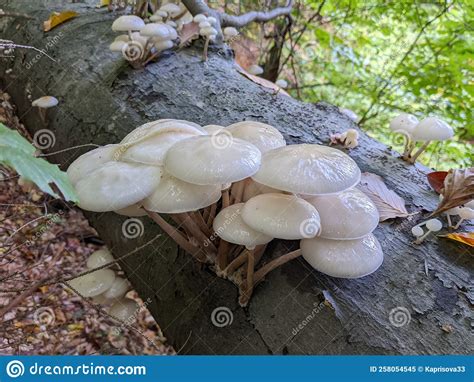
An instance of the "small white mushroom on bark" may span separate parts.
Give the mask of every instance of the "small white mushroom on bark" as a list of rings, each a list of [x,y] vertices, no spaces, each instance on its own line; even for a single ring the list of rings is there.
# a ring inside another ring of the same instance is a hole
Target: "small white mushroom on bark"
[[[256,75],[258,75],[262,74],[264,71],[262,67],[258,65],[254,64],[255,65],[251,65],[247,70],[250,74],[258,76]]]
[[[137,312],[139,311],[139,305],[135,300],[127,298],[123,298],[118,301],[112,305],[108,313],[112,316],[116,318],[129,324],[133,323],[136,319]]]
[[[239,138],[249,142],[256,146],[262,153],[262,154],[273,149],[280,147],[285,146],[286,142],[283,136],[277,129],[270,125],[254,121],[244,121],[232,124],[226,127],[226,131],[230,132],[234,138]]]
[[[403,159],[407,160],[411,154],[412,149],[413,150],[415,142],[413,140],[413,131],[415,127],[419,122],[418,118],[411,114],[406,113],[402,113],[391,120],[389,127],[394,133],[401,134],[404,138],[404,151],[402,155]]]
[[[280,79],[276,81],[275,84],[280,87],[280,88],[285,89],[288,87],[288,83],[287,81],[283,79]]]
[[[126,41],[118,40],[113,42],[112,42],[109,47],[110,51],[115,52],[119,52],[121,53],[124,48],[126,44]]]
[[[460,207],[458,213],[460,219],[454,228],[454,229],[458,229],[460,226],[464,221],[473,220],[474,218],[474,209],[467,207]]]
[[[105,291],[102,295],[104,297],[110,300],[124,297],[126,293],[130,290],[130,285],[127,280],[121,277],[116,277],[110,288]]]
[[[353,129],[349,129],[343,133],[339,133],[333,134],[330,137],[330,144],[334,144],[338,145],[339,144],[345,147],[346,148],[354,148],[358,146],[358,142],[359,134],[357,130]]]
[[[101,294],[111,287],[114,281],[116,276],[114,271],[109,269],[101,269],[94,272],[86,274],[82,276],[76,278],[69,281],[70,286],[79,292],[82,296],[87,297],[92,297],[97,296]]]
[[[172,3],[168,3],[166,4],[165,4],[160,7],[160,11],[165,12],[170,16],[173,17],[177,16],[181,13],[181,9],[180,6],[177,5]]]
[[[412,232],[417,238],[414,243],[417,244],[421,244],[428,235],[433,232],[437,232],[441,230],[442,228],[442,224],[440,220],[436,219],[431,219],[429,220],[421,223],[414,227],[414,230],[412,228]],[[417,235],[419,232],[419,230],[415,228],[416,227],[421,228],[424,224],[428,230],[422,235]]]
[[[33,101],[32,104],[33,107],[38,107],[39,112],[41,120],[45,123],[46,121],[46,109],[48,109],[57,106],[59,101],[54,97],[52,96],[43,96]]]
[[[231,40],[239,34],[239,32],[236,28],[232,27],[225,27],[223,30],[224,40],[227,41]]]
[[[114,261],[114,259],[112,255],[108,249],[102,249],[94,252],[88,257],[87,262],[86,264],[87,268],[92,269],[97,268],[106,264]]]
[[[345,115],[354,122],[357,122],[359,118],[359,117],[353,110],[345,108],[339,108],[339,111],[343,114]]]
[[[140,17],[132,15],[125,15],[121,16],[114,21],[112,25],[112,30],[118,32],[128,32],[129,40],[133,40],[132,35],[132,31],[140,31],[145,25],[144,21]]]
[[[200,23],[204,21],[207,21],[207,16],[206,16],[203,14],[198,14],[194,16],[193,21],[197,23]]]

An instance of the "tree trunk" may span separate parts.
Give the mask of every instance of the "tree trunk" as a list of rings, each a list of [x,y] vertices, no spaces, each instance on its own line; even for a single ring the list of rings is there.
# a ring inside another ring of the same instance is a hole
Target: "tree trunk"
[[[437,197],[427,184],[424,167],[407,165],[387,147],[361,133],[360,145],[349,153],[363,170],[381,175],[389,186],[406,200],[409,211],[419,214],[382,223],[375,232],[384,249],[385,259],[381,268],[373,275],[356,280],[333,279],[312,269],[300,258],[275,270],[256,289],[248,309],[239,308],[237,301],[237,287],[196,263],[189,255],[179,252],[166,235],[122,263],[128,278],[143,299],[151,301],[148,307],[175,349],[184,354],[425,354],[468,353],[473,320],[472,253],[469,248],[441,238],[432,237],[419,246],[412,245],[411,227],[437,206]],[[307,104],[263,88],[237,72],[230,51],[224,48],[213,48],[208,62],[202,62],[199,48],[166,53],[157,62],[139,70],[132,69],[121,57],[108,51],[108,46],[115,36],[110,27],[115,14],[79,3],[62,6],[62,1],[53,2],[57,7],[44,8],[43,2],[0,0],[0,9],[32,14],[37,20],[1,17],[2,38],[44,49],[57,63],[30,50],[16,50],[13,58],[0,60],[0,70],[13,69],[2,77],[3,89],[11,94],[23,121],[31,133],[46,128],[54,132],[56,142],[49,152],[87,143],[104,144],[117,142],[138,125],[161,118],[185,119],[202,125],[213,124],[226,125],[246,119],[268,123],[278,128],[290,143],[328,143],[329,134],[356,127],[336,107],[323,103]],[[122,224],[127,218],[111,213],[86,213],[87,217],[116,257],[124,254],[148,241],[161,231],[147,217],[140,218],[145,227],[143,235],[136,239],[127,239],[122,233]],[[81,15],[46,33],[42,32],[42,23],[51,12],[74,9]],[[59,99],[59,105],[47,112],[48,125],[41,123],[37,108],[31,108],[31,100],[44,95],[53,95]],[[212,313],[218,307],[231,309],[233,323],[223,327],[213,325]],[[297,243],[278,241],[271,245],[263,259],[281,254],[294,247]],[[49,158],[65,167],[85,149],[64,152]],[[400,327],[397,313],[405,314],[407,308],[410,320]],[[451,334],[442,330],[442,325],[451,325]]]

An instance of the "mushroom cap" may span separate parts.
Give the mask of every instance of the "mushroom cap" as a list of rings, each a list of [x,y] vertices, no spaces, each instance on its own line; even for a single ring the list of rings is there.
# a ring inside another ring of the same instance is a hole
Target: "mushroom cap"
[[[204,28],[211,27],[211,24],[207,21],[203,21],[199,23],[199,28],[202,28],[200,29]]]
[[[165,24],[155,23],[149,23],[144,25],[144,27],[140,29],[140,33],[142,36],[153,37],[159,37],[162,39],[169,39],[170,37],[170,30]]]
[[[230,132],[233,137],[242,139],[251,143],[254,145],[263,153],[276,148],[281,147],[286,145],[286,141],[282,135],[277,129],[270,125],[263,123],[252,121],[244,121],[232,124],[226,127],[226,130]]]
[[[261,166],[258,172],[251,177],[257,182],[276,189],[293,193],[311,195],[331,194],[341,192],[354,186],[360,181],[361,173],[355,161],[346,154],[339,150],[325,146],[313,144],[301,144],[276,148],[263,154]]]
[[[158,41],[154,43],[154,47],[159,51],[170,49],[174,46],[174,43],[170,40],[161,40],[163,41]]]
[[[362,238],[354,240],[335,240],[320,238],[307,239],[301,240],[300,246],[302,251],[303,258],[315,269],[332,277],[345,278],[351,279],[364,277],[374,272],[379,268],[383,261],[383,254],[382,249],[378,241],[372,233]]]
[[[146,25],[140,17],[132,15],[125,15],[121,16],[114,21],[112,25],[112,30],[120,32],[131,31],[137,31]]]
[[[389,126],[392,131],[397,132],[401,130],[406,132],[410,134],[411,135],[415,127],[419,122],[418,118],[412,114],[404,113],[401,114],[392,119]]]
[[[109,162],[90,173],[87,177],[80,180],[75,186],[76,191],[79,199],[79,206],[83,209],[91,211],[100,212],[113,211],[122,209],[140,201],[150,195],[158,185],[160,181],[162,170],[160,167],[150,166],[132,163],[116,162]]]
[[[293,240],[316,237],[320,230],[320,220],[318,212],[315,207],[303,199],[293,195],[270,193],[256,196],[248,200],[242,208],[242,218],[245,223],[257,231],[276,238],[289,240]]]
[[[276,81],[275,84],[280,87],[280,88],[285,89],[288,87],[288,83],[287,81],[283,79],[280,79]]]
[[[237,36],[239,33],[237,29],[233,27],[226,27],[223,29],[223,33],[226,38],[231,38]]]
[[[116,41],[113,41],[110,45],[109,47],[110,51],[115,52],[122,52],[122,51],[124,47],[127,43],[127,42],[120,40]]]
[[[132,39],[131,41],[134,41],[139,43],[143,48],[147,45],[148,39],[148,37],[141,35],[140,32],[132,32],[131,35]],[[130,42],[130,40],[128,41]]]
[[[142,207],[141,209],[141,203],[136,203],[127,207],[114,211],[116,213],[123,216],[134,217],[138,217],[147,215],[147,214]]]
[[[105,291],[102,295],[107,299],[113,299],[122,298],[128,291],[130,287],[130,286],[127,280],[121,277],[116,277],[114,281],[108,290]]]
[[[379,222],[379,214],[376,207],[369,197],[362,192],[356,189],[350,189],[334,195],[329,195],[313,196],[305,199],[316,208],[319,213],[321,221],[321,233],[319,236],[323,238],[344,240],[361,238],[372,232],[377,226]]]
[[[132,299],[126,298],[122,298],[113,304],[110,309],[108,313],[112,316],[120,320],[125,322],[130,323],[135,320],[135,316],[140,307],[136,301]]]
[[[71,183],[74,185],[80,180],[88,175],[93,171],[97,169],[106,163],[117,159],[117,154],[121,147],[119,144],[111,144],[110,145],[102,146],[87,152],[79,157],[70,164],[67,170],[67,174]]]
[[[206,16],[203,14],[198,14],[194,16],[193,21],[197,23],[204,22],[202,21],[207,21],[207,16]]]
[[[171,3],[167,3],[160,7],[160,10],[168,13],[169,15],[174,16],[178,15],[181,11],[181,9],[178,5]]]
[[[205,28],[201,28],[199,32],[201,36],[212,36],[217,35],[217,30],[213,27],[203,27]]]
[[[88,269],[93,269],[114,261],[114,259],[112,255],[108,249],[101,249],[94,252],[88,257],[86,265]]]
[[[259,167],[261,159],[261,154],[257,147],[241,139],[229,137],[225,134],[219,134],[211,136],[197,136],[180,141],[170,148],[166,154],[164,163],[166,171],[177,178],[190,183],[202,185],[219,185],[240,180],[255,174]]]
[[[261,232],[255,230],[246,224],[242,219],[241,213],[244,203],[236,203],[221,210],[214,219],[213,226],[214,232],[221,238],[226,241],[231,243],[245,246],[252,250],[255,246],[268,243],[272,240],[272,236],[269,236]]]
[[[454,132],[451,126],[442,120],[436,117],[427,117],[418,123],[413,130],[412,134],[414,141],[432,141],[430,140],[439,141],[446,140],[452,138],[454,134]]]
[[[459,215],[462,219],[466,220],[470,220],[474,219],[474,209],[473,209],[469,207],[461,207],[459,210]]]
[[[92,297],[100,295],[111,287],[115,279],[115,271],[108,269],[101,269],[94,272],[86,274],[82,276],[73,279],[69,281],[69,284],[83,296],[86,297]]]
[[[127,42],[129,41],[129,37],[128,34],[122,34],[115,37],[114,41],[116,42],[119,41]]]
[[[153,22],[161,22],[163,19],[163,17],[167,17],[165,16],[167,15],[163,16],[155,13],[151,16],[150,16],[149,20]]]
[[[285,192],[264,185],[257,182],[251,178],[246,179],[239,181],[244,183],[244,189],[242,197],[242,201],[245,202],[253,197],[261,194],[276,193],[283,193]],[[231,188],[231,194],[235,197],[236,188]]]
[[[32,104],[33,107],[46,108],[50,108],[55,106],[58,105],[58,101],[55,97],[51,96],[43,96],[33,101]]]
[[[345,115],[350,119],[356,123],[359,117],[353,110],[345,108],[339,108],[339,111],[343,114]]]
[[[254,64],[255,65],[251,65],[247,70],[250,74],[254,75],[258,75],[263,73],[263,68],[258,65]]]
[[[143,200],[143,205],[148,210],[163,213],[180,213],[184,212],[195,211],[208,206],[218,201],[221,196],[221,185],[200,185],[188,183],[178,179],[166,173],[164,173],[158,186],[150,196]]]

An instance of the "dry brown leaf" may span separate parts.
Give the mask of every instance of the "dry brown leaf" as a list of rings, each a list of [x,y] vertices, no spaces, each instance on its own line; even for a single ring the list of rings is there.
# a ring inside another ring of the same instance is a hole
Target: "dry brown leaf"
[[[53,12],[50,16],[48,20],[44,21],[43,26],[44,31],[47,32],[66,21],[76,17],[79,15],[77,12],[71,11],[64,11],[62,12]]]
[[[474,247],[474,233],[472,232],[463,232],[461,233],[450,233],[446,235],[438,235],[439,237],[443,237],[460,242],[469,246]]]
[[[465,169],[458,169],[450,170],[444,181],[444,186],[440,193],[444,197],[435,211],[431,215],[431,216],[461,205],[473,199],[474,199],[474,168],[469,168]]]
[[[182,29],[180,33],[180,48],[187,46],[194,40],[198,38],[199,38],[199,24],[195,22],[191,22],[191,23],[184,24]]]
[[[287,92],[278,86],[274,83],[261,77],[253,75],[249,73],[243,69],[239,67],[237,67],[237,69],[240,73],[254,82],[266,88],[271,89],[275,91],[285,95],[291,97]]]
[[[235,61],[243,68],[248,68],[252,65],[257,63],[260,52],[260,48],[256,42],[249,38],[242,35],[238,35],[238,36],[230,41],[230,45],[234,52],[235,56]]]
[[[405,217],[409,215],[408,211],[406,209],[404,200],[392,190],[388,189],[381,177],[375,174],[366,172],[367,173],[362,173],[360,185],[357,187],[371,199],[378,209],[380,217],[379,221],[384,221],[388,219],[399,217]]]

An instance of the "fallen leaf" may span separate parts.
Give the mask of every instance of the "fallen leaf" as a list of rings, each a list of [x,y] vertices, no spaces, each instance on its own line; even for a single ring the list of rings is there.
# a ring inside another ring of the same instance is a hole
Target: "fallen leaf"
[[[182,29],[180,33],[180,48],[190,45],[191,42],[196,39],[199,38],[199,24],[195,22],[191,22],[191,23],[184,24]]]
[[[409,215],[408,211],[406,209],[404,200],[392,190],[388,189],[381,177],[375,174],[366,172],[367,173],[362,173],[360,185],[357,187],[371,199],[378,209],[380,217],[379,221],[384,221],[388,219],[399,217],[405,217]]]
[[[461,233],[451,233],[444,235],[439,235],[437,236],[442,237],[457,241],[470,246],[474,248],[474,232],[465,232]]]
[[[62,12],[53,12],[50,16],[48,20],[44,21],[43,26],[44,31],[47,32],[66,21],[76,17],[79,15],[77,12],[71,11],[64,11]]]
[[[430,185],[434,190],[436,193],[440,194],[442,189],[444,186],[444,181],[448,173],[449,172],[443,171],[436,171],[428,174],[427,173],[427,178]]]
[[[237,70],[243,75],[254,82],[266,88],[271,89],[275,91],[285,95],[291,97],[287,92],[278,86],[274,83],[261,77],[253,75],[249,73],[245,70],[238,66],[237,65]]]
[[[443,197],[435,211],[430,215],[432,216],[461,205],[474,199],[474,168],[468,168],[466,169],[457,169],[449,171],[444,181],[444,186],[440,193]]]
[[[249,38],[240,34],[235,38],[230,41],[230,45],[234,52],[235,58],[235,62],[243,68],[248,68],[252,65],[257,63],[260,52],[260,47],[256,42]]]

